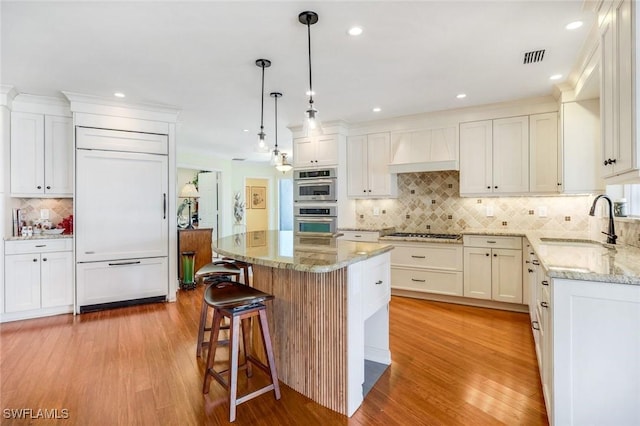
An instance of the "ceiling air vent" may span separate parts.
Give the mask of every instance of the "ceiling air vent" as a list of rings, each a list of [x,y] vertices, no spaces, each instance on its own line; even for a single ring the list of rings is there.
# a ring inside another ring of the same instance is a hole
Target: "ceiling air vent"
[[[538,50],[526,52],[524,54],[524,59],[523,64],[528,64],[533,63],[540,62],[544,59],[545,49],[541,49],[543,50]]]

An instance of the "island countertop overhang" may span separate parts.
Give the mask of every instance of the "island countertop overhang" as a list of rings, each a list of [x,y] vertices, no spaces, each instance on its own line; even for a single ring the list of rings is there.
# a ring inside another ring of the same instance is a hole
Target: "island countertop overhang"
[[[224,256],[256,265],[307,272],[318,273],[331,272],[379,255],[392,250],[393,246],[388,244],[345,241],[333,236],[316,236],[297,235],[290,231],[267,230],[269,231],[254,231],[242,233],[220,238],[214,241],[214,251]]]

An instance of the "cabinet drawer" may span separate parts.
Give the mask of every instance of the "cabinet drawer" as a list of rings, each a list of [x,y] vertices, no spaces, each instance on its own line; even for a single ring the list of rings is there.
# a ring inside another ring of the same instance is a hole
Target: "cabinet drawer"
[[[426,268],[456,271],[462,271],[463,261],[462,245],[440,244],[426,244],[418,243],[416,244],[394,244],[395,249],[391,251],[391,262],[393,266],[417,267]]]
[[[463,295],[463,276],[462,272],[437,271],[432,271],[398,268],[395,267],[391,269],[391,284],[393,289],[425,292],[461,296]]]
[[[101,129],[82,127],[77,127],[76,132],[76,140],[77,148],[86,149],[96,149],[113,151],[136,152],[168,155],[168,137],[165,135],[135,132]]]
[[[464,246],[475,247],[514,249],[522,250],[522,237],[506,236],[476,235],[463,235],[463,242]]]
[[[73,242],[72,238],[60,238],[58,239],[41,239],[12,241],[5,241],[5,254],[9,255],[31,253],[39,253],[59,251],[71,251],[72,249]]]
[[[374,242],[378,242],[379,232],[373,231],[339,231],[339,233],[344,234],[338,238],[342,240],[355,241]]]
[[[382,255],[374,258],[367,262],[366,269],[364,273],[363,292],[364,296],[363,311],[363,315],[365,319],[371,316],[381,308],[389,303],[391,294],[389,259],[389,255]]]

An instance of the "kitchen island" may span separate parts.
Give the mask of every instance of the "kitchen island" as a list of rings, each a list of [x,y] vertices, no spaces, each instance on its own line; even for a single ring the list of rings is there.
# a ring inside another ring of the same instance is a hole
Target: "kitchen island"
[[[370,384],[365,375],[365,360],[388,365],[392,362],[389,347],[390,251],[393,247],[385,244],[342,241],[337,238],[311,234],[295,235],[290,231],[254,231],[221,238],[216,241],[214,249],[219,254],[253,264],[253,287],[276,296],[274,301],[268,303],[268,315],[278,374],[280,381],[318,403],[342,414],[351,416],[363,402],[363,383]]]

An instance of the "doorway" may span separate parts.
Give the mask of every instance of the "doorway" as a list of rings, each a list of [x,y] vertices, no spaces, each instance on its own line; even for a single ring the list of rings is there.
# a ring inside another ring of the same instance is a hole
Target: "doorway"
[[[269,181],[268,179],[252,178],[245,178],[246,220],[246,232],[268,230],[269,226]]]
[[[184,168],[177,168],[178,186],[178,193],[185,184],[190,182],[195,184],[199,193],[199,197],[192,205],[191,212],[194,224],[199,228],[211,228],[213,241],[219,237],[219,230],[221,222],[219,200],[219,185],[221,177],[221,173],[217,171],[204,171],[196,169]],[[179,212],[184,204],[184,199],[178,198],[177,202]]]

